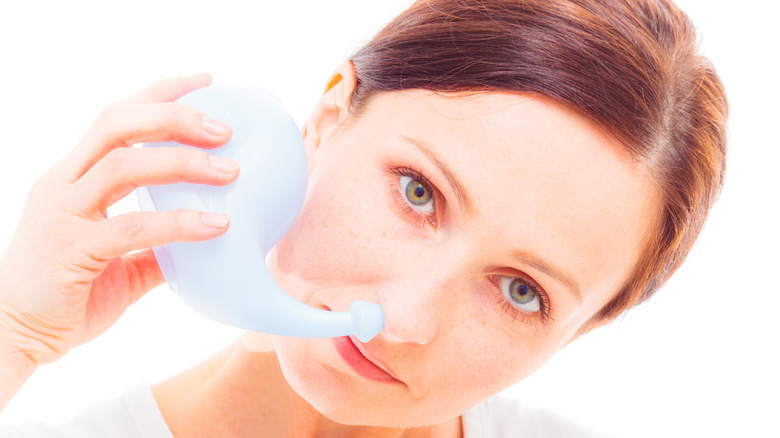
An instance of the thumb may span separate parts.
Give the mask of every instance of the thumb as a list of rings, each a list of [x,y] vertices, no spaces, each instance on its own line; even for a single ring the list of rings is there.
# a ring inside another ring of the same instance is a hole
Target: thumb
[[[166,282],[160,269],[152,249],[147,249],[141,251],[126,255],[124,257],[128,277],[129,295],[130,304],[134,303],[150,290],[159,285]]]
[[[114,324],[129,306],[137,301],[150,290],[157,286],[165,281],[152,250],[149,249],[126,255],[121,258],[111,260],[106,270],[92,282],[92,288],[87,303],[83,329],[79,340],[75,344],[81,345],[97,337]]]

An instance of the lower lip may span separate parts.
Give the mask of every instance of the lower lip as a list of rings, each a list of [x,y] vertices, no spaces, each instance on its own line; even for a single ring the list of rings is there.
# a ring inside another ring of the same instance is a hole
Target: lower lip
[[[369,379],[382,382],[398,382],[398,380],[369,360],[363,355],[351,339],[347,336],[337,337],[332,339],[336,349],[345,362],[357,372],[363,376]]]

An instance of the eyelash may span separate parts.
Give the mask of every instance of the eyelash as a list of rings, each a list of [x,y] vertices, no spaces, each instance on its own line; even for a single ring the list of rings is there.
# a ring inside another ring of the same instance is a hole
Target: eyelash
[[[496,304],[500,305],[505,314],[514,322],[519,317],[521,322],[526,322],[527,317],[538,317],[545,325],[549,325],[553,320],[548,296],[541,287],[536,282],[525,275],[495,275],[492,282],[497,295],[497,300]],[[505,296],[498,283],[502,277],[514,279],[520,279],[528,285],[530,290],[534,292],[539,301],[539,311],[532,314],[528,313],[517,307]]]
[[[391,170],[394,177],[392,182],[393,188],[392,192],[403,212],[408,217],[412,216],[415,220],[415,225],[421,226],[430,225],[437,226],[437,220],[439,209],[439,193],[428,177],[424,176],[421,172],[410,168],[398,168]],[[421,183],[430,191],[433,208],[433,213],[429,215],[422,214],[411,206],[408,201],[404,199],[401,189],[398,183],[398,178],[403,176],[410,178]]]
[[[548,296],[544,291],[535,281],[524,275],[496,275],[492,282],[498,297],[496,304],[500,306],[505,315],[515,322],[519,316],[522,322],[526,322],[526,317],[538,317],[545,325],[549,325],[552,320]],[[438,218],[440,194],[429,178],[423,175],[420,171],[404,167],[392,169],[393,180],[391,192],[405,215],[413,217],[417,226],[423,227],[427,224],[435,226]],[[539,311],[530,314],[516,307],[504,294],[497,282],[501,277],[518,278],[527,283],[539,299]],[[425,215],[416,210],[405,200],[398,182],[398,178],[403,176],[410,178],[421,183],[430,191],[433,205],[433,214]]]

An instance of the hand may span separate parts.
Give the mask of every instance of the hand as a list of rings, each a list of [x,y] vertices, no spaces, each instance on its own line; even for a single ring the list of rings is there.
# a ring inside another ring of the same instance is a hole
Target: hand
[[[231,134],[230,128],[194,109],[173,101],[187,92],[210,84],[211,79],[206,73],[185,78],[164,80],[128,99],[105,109],[73,151],[34,184],[12,239],[0,262],[0,348],[19,352],[36,366],[55,361],[72,348],[101,334],[117,320],[127,307],[164,280],[150,247],[177,241],[201,241],[219,236],[228,229],[227,218],[194,211],[133,212],[107,219],[106,208],[141,186],[185,181],[215,185],[226,185],[238,177],[238,164],[213,159],[207,152],[189,148],[130,148],[135,143],[172,141],[205,148],[215,148],[227,142]]]

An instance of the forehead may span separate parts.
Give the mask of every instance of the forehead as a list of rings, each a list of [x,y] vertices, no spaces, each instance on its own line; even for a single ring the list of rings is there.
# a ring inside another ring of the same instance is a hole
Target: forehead
[[[379,94],[365,110],[359,130],[394,147],[415,148],[399,138],[406,137],[420,141],[448,166],[472,202],[474,214],[467,219],[456,199],[447,200],[449,218],[477,240],[501,242],[493,251],[514,249],[537,254],[570,272],[581,284],[583,290],[613,291],[629,274],[640,254],[641,247],[657,216],[654,184],[617,142],[582,117],[565,107],[546,99],[511,93],[491,93],[475,95],[441,95],[419,90]]]

